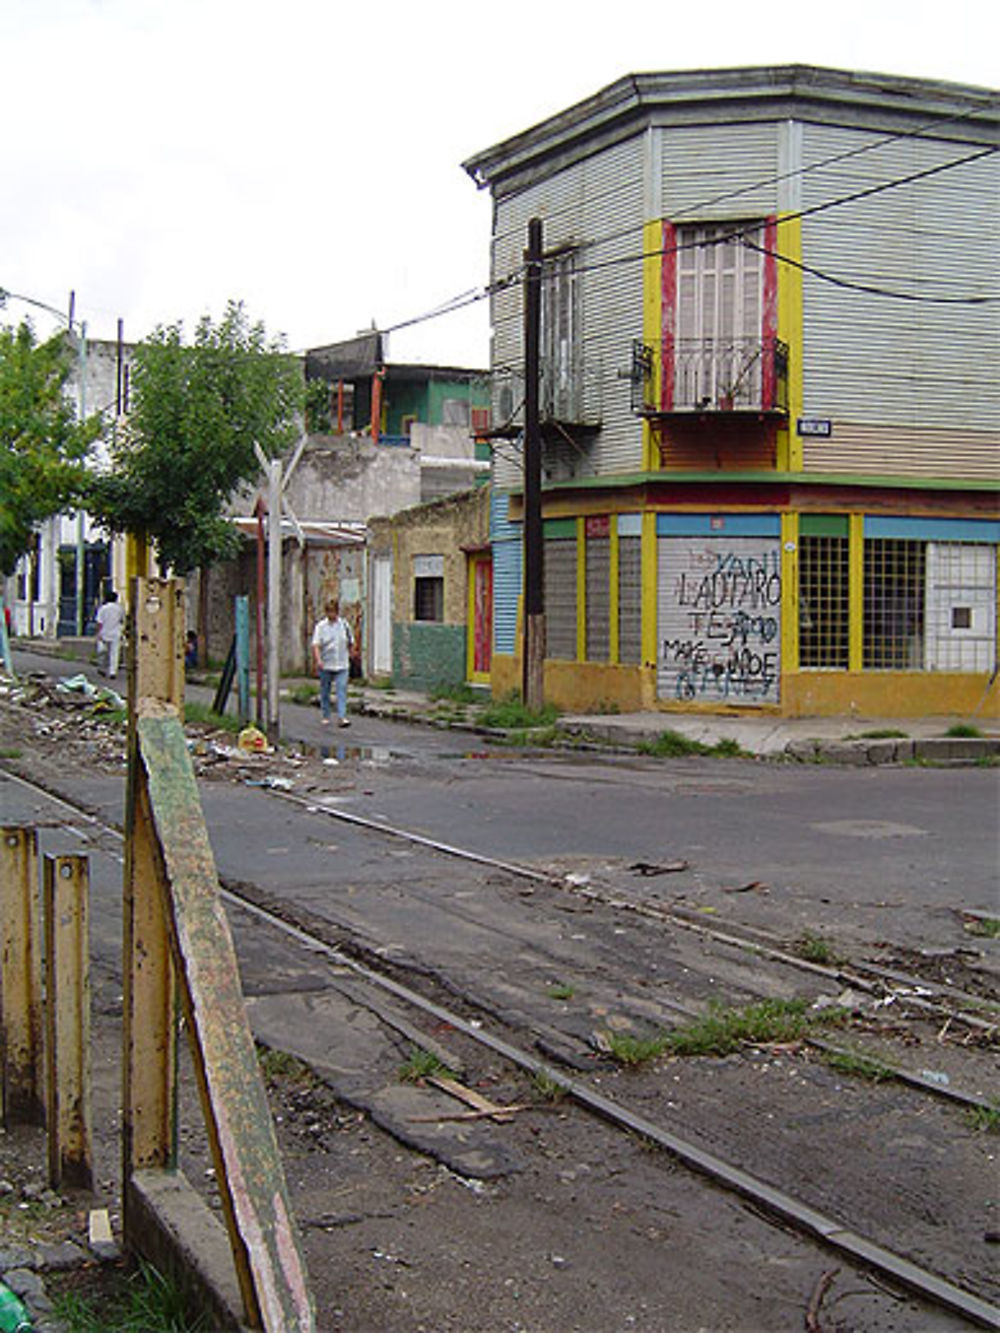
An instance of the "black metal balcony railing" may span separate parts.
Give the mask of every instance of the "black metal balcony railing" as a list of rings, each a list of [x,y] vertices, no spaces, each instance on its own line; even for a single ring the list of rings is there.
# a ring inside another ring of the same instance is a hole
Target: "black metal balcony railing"
[[[632,408],[637,414],[654,417],[697,413],[740,413],[788,415],[788,347],[774,336],[736,339],[679,339],[658,349],[638,341],[632,344]]]

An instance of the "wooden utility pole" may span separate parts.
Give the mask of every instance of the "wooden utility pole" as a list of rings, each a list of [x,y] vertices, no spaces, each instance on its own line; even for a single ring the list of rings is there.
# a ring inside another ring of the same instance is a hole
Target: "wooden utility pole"
[[[541,501],[541,442],[539,398],[542,244],[542,221],[535,217],[529,221],[526,260],[524,315],[525,392],[524,443],[524,614],[523,697],[526,707],[538,710],[544,705],[545,619],[544,608],[544,558]]]

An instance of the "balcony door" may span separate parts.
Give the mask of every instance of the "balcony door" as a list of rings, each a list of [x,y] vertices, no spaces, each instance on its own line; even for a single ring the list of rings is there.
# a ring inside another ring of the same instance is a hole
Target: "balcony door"
[[[764,223],[729,223],[676,227],[676,319],[675,328],[674,405],[679,409],[728,410],[759,407],[762,401],[763,356],[764,256],[759,248],[764,246]]]

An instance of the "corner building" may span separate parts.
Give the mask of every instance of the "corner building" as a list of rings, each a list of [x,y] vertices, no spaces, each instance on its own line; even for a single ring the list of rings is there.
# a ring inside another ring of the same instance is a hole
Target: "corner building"
[[[529,219],[543,222],[541,378],[547,697],[564,708],[756,709],[782,714],[999,715],[997,612],[1000,462],[1000,101],[990,89],[794,66],[631,76],[463,164],[475,181],[492,192],[493,690],[502,695],[520,683],[523,478],[523,265]]]

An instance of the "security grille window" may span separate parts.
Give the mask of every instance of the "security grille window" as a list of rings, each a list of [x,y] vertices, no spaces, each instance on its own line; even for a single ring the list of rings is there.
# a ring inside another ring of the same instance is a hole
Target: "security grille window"
[[[923,542],[894,539],[866,539],[864,550],[864,590],[863,665],[866,669],[887,670],[921,669],[923,665],[926,547]]]
[[[619,661],[623,664],[638,664],[641,659],[641,538],[637,536],[619,537],[618,560]]]
[[[677,311],[675,355],[675,406],[727,409],[760,406],[762,385],[763,253],[744,243],[744,238],[762,249],[764,241],[763,223],[755,222],[677,227]]]
[[[416,577],[414,583],[414,620],[420,621],[443,622],[443,605],[444,583],[443,577],[432,576],[430,577]]]
[[[993,545],[955,542],[927,542],[926,555],[925,665],[928,670],[963,672],[991,672],[996,663],[996,549]]]
[[[540,358],[541,363],[540,406],[543,417],[569,422],[577,421],[581,414],[579,301],[575,250],[565,250],[545,259],[542,271],[541,297]]]
[[[608,520],[599,521],[602,535],[592,535],[588,532],[586,543],[586,658],[590,661],[608,661],[610,654],[610,538],[607,534]]]
[[[834,536],[801,536],[799,544],[799,660],[801,668],[847,668],[849,648],[849,585],[848,538]]]
[[[546,539],[544,557],[544,600],[546,611],[546,657],[575,660],[577,655],[577,602],[576,587],[577,565],[577,544],[575,538]]]

